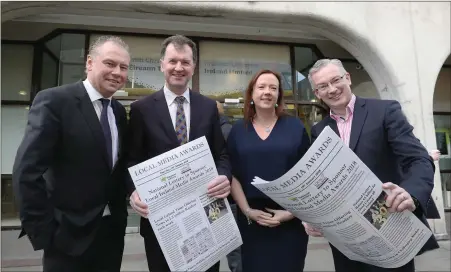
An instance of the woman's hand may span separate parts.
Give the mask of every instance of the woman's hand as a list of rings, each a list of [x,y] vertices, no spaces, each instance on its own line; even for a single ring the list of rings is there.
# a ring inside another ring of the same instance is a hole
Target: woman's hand
[[[268,211],[274,214],[272,218],[282,223],[290,220],[294,218],[294,216],[289,212],[285,210],[277,210],[266,208],[264,208]]]
[[[280,225],[280,221],[275,220],[272,214],[260,210],[254,209],[248,209],[245,213],[249,219],[256,222],[260,225],[268,227],[274,227]]]

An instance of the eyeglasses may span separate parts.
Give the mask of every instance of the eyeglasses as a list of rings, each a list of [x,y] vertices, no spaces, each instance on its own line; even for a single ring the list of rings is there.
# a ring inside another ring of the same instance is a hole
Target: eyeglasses
[[[344,74],[341,76],[336,77],[329,82],[330,83],[325,84],[321,84],[317,86],[316,90],[318,90],[320,92],[324,92],[328,90],[329,86],[330,85],[334,87],[335,87],[339,86],[342,82],[343,79],[346,74]]]

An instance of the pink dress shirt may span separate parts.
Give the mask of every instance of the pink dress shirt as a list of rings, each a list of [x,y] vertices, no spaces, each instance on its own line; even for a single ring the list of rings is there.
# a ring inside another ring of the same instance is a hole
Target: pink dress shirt
[[[335,120],[337,124],[338,130],[340,134],[340,136],[345,145],[349,146],[349,142],[351,133],[352,124],[354,108],[356,99],[356,96],[353,94],[351,99],[346,108],[346,116],[344,117],[334,114],[332,110],[331,109],[330,114],[331,118]]]

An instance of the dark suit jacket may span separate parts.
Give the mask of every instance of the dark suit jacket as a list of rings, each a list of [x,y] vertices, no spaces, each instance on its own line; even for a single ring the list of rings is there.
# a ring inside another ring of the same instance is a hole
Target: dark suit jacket
[[[223,135],[226,141],[227,141],[228,136],[232,128],[232,124],[230,123],[228,117],[224,115],[220,115],[220,124]]]
[[[434,176],[435,166],[427,151],[417,138],[412,134],[413,128],[409,123],[403,113],[400,105],[397,101],[370,99],[357,98],[355,104],[349,146],[354,152],[382,182],[391,182],[400,186],[419,201],[420,207],[414,212],[424,224],[428,226],[424,213],[431,202],[431,194],[434,184]],[[325,127],[329,126],[339,135],[338,128],[335,120],[328,116],[311,128],[312,143]],[[431,237],[421,251],[439,248],[435,238]]]
[[[180,146],[172,123],[169,111],[163,90],[163,89],[153,94],[131,104],[130,113],[130,146],[128,164],[130,167]],[[190,90],[190,120],[189,141],[205,136],[210,147],[217,169],[219,175],[225,175],[231,180],[231,172],[224,138],[222,134],[219,119],[219,115],[215,101]],[[141,218],[141,224],[140,231],[143,236],[153,233],[148,219]],[[133,183],[130,178],[129,183],[129,195],[133,192],[135,188]]]
[[[87,92],[81,81],[76,83],[44,90],[37,94],[30,109],[28,122],[23,140],[18,149],[13,169],[13,185],[20,209],[20,218],[23,230],[28,236],[35,251],[53,246],[71,255],[81,255],[92,241],[99,226],[105,206],[109,203],[113,223],[111,227],[120,235],[125,235],[127,211],[126,204],[125,163],[123,159],[124,139],[127,123],[125,108],[113,98],[111,104],[115,115],[118,132],[119,149],[118,160],[113,169],[108,166],[106,146],[100,122]]]

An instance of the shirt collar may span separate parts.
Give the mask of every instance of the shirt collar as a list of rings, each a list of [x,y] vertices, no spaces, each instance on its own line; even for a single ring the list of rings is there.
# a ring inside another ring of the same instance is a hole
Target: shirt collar
[[[179,95],[177,95],[170,90],[169,89],[165,83],[164,88],[164,93],[166,100],[167,104],[170,105],[174,102],[175,98]],[[182,95],[183,96],[184,96],[187,102],[190,103],[189,89],[188,87]]]
[[[356,97],[353,93],[350,101],[346,107],[346,116],[344,117],[346,121],[353,113],[354,111],[354,109],[356,99]],[[335,120],[337,120],[342,117],[340,115],[334,114],[332,110],[330,110],[330,116]]]
[[[87,79],[83,81],[83,84],[90,98],[91,102],[93,102],[98,100],[104,98],[92,85],[88,79]],[[110,100],[112,99],[110,96],[109,98],[105,98]]]

